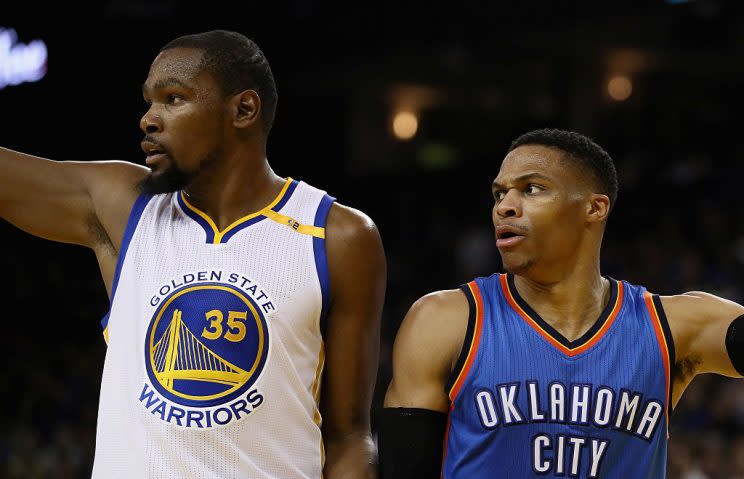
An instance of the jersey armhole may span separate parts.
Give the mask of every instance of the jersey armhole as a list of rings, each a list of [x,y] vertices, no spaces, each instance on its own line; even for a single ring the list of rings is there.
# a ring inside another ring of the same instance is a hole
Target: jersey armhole
[[[109,340],[109,334],[108,325],[110,314],[114,304],[115,296],[121,272],[128,248],[143,212],[152,197],[151,195],[141,193],[136,199],[130,212],[118,254],[112,286],[109,309],[101,322],[105,342],[108,344]]]
[[[315,264],[321,291],[321,310],[318,325],[321,337],[325,338],[326,326],[329,306],[330,304],[330,278],[328,262],[326,251],[326,237],[325,232],[328,216],[331,208],[336,199],[328,194],[324,194],[320,201],[315,214],[313,226],[323,229],[323,237],[314,236],[312,240]]]
[[[677,372],[675,349],[673,338],[665,312],[659,294],[652,294],[652,301],[656,311],[662,331],[668,354],[668,358],[670,367],[670,379],[668,403],[669,405],[669,410],[673,412],[673,392],[674,378]]]
[[[459,287],[467,299],[469,308],[467,328],[459,356],[445,383],[445,391],[452,402],[453,402],[467,374],[468,362],[472,363],[472,357],[476,354],[477,344],[475,344],[478,313],[477,308],[477,300],[469,283]]]

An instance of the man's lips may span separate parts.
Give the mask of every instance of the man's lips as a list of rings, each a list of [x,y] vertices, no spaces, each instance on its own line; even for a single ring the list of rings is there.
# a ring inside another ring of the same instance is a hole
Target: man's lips
[[[154,165],[163,160],[164,157],[167,156],[167,151],[165,147],[147,135],[141,143],[141,148],[146,155],[146,159],[145,161],[148,166]]]
[[[513,247],[521,243],[525,236],[525,229],[515,225],[498,225],[495,230],[496,234],[496,243],[498,248],[508,248]]]
[[[515,246],[522,242],[525,237],[520,235],[511,236],[502,238],[497,238],[496,242],[497,248],[501,249],[510,248]]]

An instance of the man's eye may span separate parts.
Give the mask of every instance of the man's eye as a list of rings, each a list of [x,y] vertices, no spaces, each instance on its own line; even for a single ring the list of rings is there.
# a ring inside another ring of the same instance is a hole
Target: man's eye
[[[527,186],[526,191],[529,194],[535,194],[541,191],[543,189],[537,185],[531,184]]]
[[[167,100],[169,104],[172,104],[176,103],[181,100],[181,97],[177,95],[173,94],[169,94],[167,97]]]
[[[494,193],[494,197],[497,202],[503,200],[504,196],[505,198],[506,192],[503,190],[499,190],[495,192]]]

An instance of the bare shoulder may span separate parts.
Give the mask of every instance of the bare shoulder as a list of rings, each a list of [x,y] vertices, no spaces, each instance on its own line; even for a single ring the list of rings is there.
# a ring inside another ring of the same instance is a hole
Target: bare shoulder
[[[432,330],[429,334],[423,336],[444,337],[451,337],[451,333],[455,332],[463,327],[467,328],[467,322],[469,314],[469,304],[463,292],[459,289],[453,289],[433,292],[426,295],[417,300],[410,308],[402,324],[398,334],[404,336],[412,333],[416,335]]]
[[[387,265],[381,239],[376,227],[370,218],[360,211],[335,203],[330,206],[325,231],[325,242],[330,284],[330,306],[329,325],[344,324],[348,327],[360,328],[364,325],[379,325],[383,307],[387,275]],[[335,321],[336,316],[343,318],[340,322]]]
[[[340,254],[366,252],[372,254],[377,250],[382,251],[381,239],[377,227],[370,217],[359,210],[334,202],[331,206],[327,218],[325,235],[329,253],[329,259],[333,256]]]
[[[397,333],[393,350],[393,378],[384,404],[389,407],[418,407],[435,410],[446,411],[449,400],[445,391],[445,384],[459,356],[466,335],[469,315],[469,303],[464,293],[459,289],[436,291],[417,300],[408,311]]]
[[[673,337],[678,359],[691,358],[697,363],[703,364],[708,351],[724,351],[723,339],[726,329],[732,320],[744,313],[744,307],[735,302],[709,293],[698,291],[693,291],[682,294],[660,297]]]
[[[368,241],[372,240],[379,235],[377,227],[370,217],[361,211],[338,203],[334,202],[329,211],[326,228],[327,232],[327,240],[339,243],[347,244],[356,241]]]
[[[421,361],[430,361],[442,368],[445,375],[449,373],[458,356],[465,337],[469,315],[469,305],[465,294],[459,289],[439,291],[427,294],[419,299],[411,306],[400,327],[395,340],[394,354],[401,359],[405,358],[406,362],[412,361],[417,364],[426,364]]]
[[[366,297],[370,289],[384,291],[387,272],[386,260],[380,235],[374,222],[365,214],[358,210],[342,205],[334,203],[329,210],[325,233],[325,239],[331,284],[331,295],[336,298],[341,294],[358,298]]]
[[[729,318],[744,314],[744,307],[735,302],[715,295],[710,293],[699,291],[692,291],[681,294],[670,296],[660,296],[661,301],[666,315],[668,319],[671,323],[683,323],[691,326],[713,320],[719,317]]]

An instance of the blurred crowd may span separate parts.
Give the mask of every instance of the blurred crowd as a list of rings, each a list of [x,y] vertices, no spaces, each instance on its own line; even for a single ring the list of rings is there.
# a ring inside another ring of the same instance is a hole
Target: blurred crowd
[[[4,223],[1,234],[10,244],[21,245],[16,254],[0,257],[15,303],[15,312],[4,315],[11,333],[5,337],[6,370],[2,398],[0,449],[1,478],[89,478],[94,445],[99,383],[105,347],[97,322],[108,306],[93,256],[81,248],[36,240]],[[645,286],[660,294],[703,289],[743,303],[744,299],[744,207],[732,184],[744,173],[731,164],[722,177],[712,156],[675,157],[666,162],[624,153],[621,148],[615,158],[622,178],[620,198],[610,220],[603,250],[604,274]],[[378,221],[388,254],[389,284],[383,323],[380,370],[372,414],[380,409],[390,374],[390,351],[395,331],[411,302],[428,291],[454,287],[476,276],[499,271],[500,265],[490,226],[489,178],[474,178],[464,170],[461,177],[432,174],[426,180],[434,192],[446,181],[454,195],[418,200],[401,191],[387,200],[415,208],[418,201],[426,201],[429,211],[413,223],[405,219],[410,210],[397,210],[383,203],[372,214]],[[694,379],[670,419],[669,477],[676,479],[744,479],[744,381],[705,375]],[[457,196],[467,197],[464,189],[475,189],[484,187],[483,202],[459,209]],[[353,187],[363,195],[365,190],[361,184]],[[461,184],[462,195],[457,195],[455,184]]]

